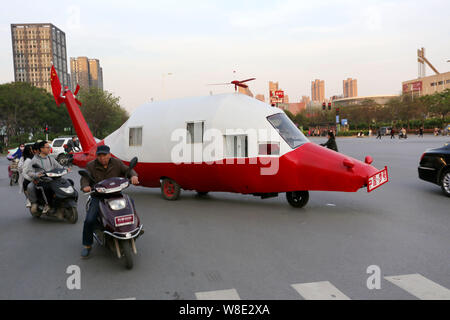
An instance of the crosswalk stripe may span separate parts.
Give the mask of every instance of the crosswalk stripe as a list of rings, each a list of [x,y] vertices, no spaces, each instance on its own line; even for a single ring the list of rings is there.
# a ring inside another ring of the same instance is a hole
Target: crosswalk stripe
[[[321,282],[304,283],[294,284],[290,285],[305,299],[308,300],[349,300],[351,299],[340,291],[332,284],[328,281],[323,281]]]
[[[195,293],[197,299],[200,300],[241,300],[239,295],[237,291],[234,289],[230,289],[228,290],[221,290],[213,291],[199,292]]]
[[[391,276],[384,278],[387,280],[411,294],[422,300],[450,300],[450,290],[434,282],[419,274],[409,274],[405,275]]]

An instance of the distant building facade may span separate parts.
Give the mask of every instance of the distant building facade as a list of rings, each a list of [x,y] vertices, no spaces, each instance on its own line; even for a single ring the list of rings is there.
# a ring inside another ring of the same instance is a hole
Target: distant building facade
[[[98,59],[90,59],[86,57],[81,57],[75,58],[71,57],[70,61],[71,75],[72,83],[74,88],[78,83],[82,89],[88,89],[94,87],[103,90],[103,77],[102,68],[100,67],[100,63]]]
[[[450,72],[424,77],[418,79],[410,80],[402,82],[402,93],[405,94],[421,96],[422,95],[427,95],[435,93],[444,91],[446,89],[450,89]]]
[[[343,94],[344,98],[355,97],[359,96],[358,95],[357,86],[357,81],[356,79],[348,78],[345,80],[343,80]]]
[[[342,98],[336,99],[332,101],[333,106],[336,107],[342,107],[354,105],[360,105],[363,101],[368,100],[372,100],[376,103],[382,106],[384,106],[392,99],[400,97],[397,95],[375,95],[373,96],[362,96],[358,97]]]
[[[64,32],[50,23],[38,23],[36,24],[11,24],[11,33],[13,54],[14,74],[15,82],[28,82],[37,87],[43,88],[51,94],[50,71],[53,63],[62,85],[70,87],[70,79],[67,68],[66,38]]]
[[[320,102],[324,101],[325,97],[325,87],[324,80],[315,79],[317,80],[311,82],[311,100]]]

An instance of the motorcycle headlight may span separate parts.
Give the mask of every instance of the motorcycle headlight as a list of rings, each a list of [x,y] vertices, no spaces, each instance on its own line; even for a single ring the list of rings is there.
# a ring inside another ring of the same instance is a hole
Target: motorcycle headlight
[[[72,186],[71,186],[64,188],[62,187],[59,189],[66,193],[70,194],[74,192],[74,190]]]
[[[110,206],[112,210],[120,210],[125,208],[126,206],[126,200],[124,199],[115,199],[117,200],[113,200],[109,201],[109,206]]]

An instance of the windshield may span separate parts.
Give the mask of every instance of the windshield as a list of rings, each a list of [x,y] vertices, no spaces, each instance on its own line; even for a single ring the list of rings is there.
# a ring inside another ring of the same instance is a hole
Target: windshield
[[[63,144],[65,140],[61,139],[59,140],[55,140],[52,145],[52,147],[61,147]]]
[[[288,144],[292,148],[294,149],[305,143],[309,141],[304,135],[287,116],[285,113],[278,113],[267,117],[268,120],[281,136]]]

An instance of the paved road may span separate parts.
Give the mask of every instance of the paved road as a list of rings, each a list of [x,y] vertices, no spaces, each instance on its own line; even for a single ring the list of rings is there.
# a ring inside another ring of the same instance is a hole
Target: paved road
[[[369,194],[362,189],[356,193],[311,192],[309,204],[303,209],[294,209],[287,204],[284,196],[264,200],[251,196],[215,192],[205,198],[197,198],[194,192],[183,192],[180,201],[170,202],[163,200],[158,189],[129,188],[147,232],[137,241],[138,253],[133,271],[127,271],[109,251],[96,247],[88,261],[80,258],[82,223],[86,198],[82,195],[79,204],[80,220],[76,225],[33,219],[25,209],[23,198],[17,187],[8,187],[6,158],[0,158],[0,299],[197,299],[214,298],[269,299],[338,298],[361,299],[425,299],[431,297],[448,298],[450,283],[450,199],[443,196],[439,187],[417,179],[417,169],[419,158],[425,149],[443,145],[447,138],[427,136],[423,139],[411,136],[407,141],[369,138],[339,138],[337,142],[341,152],[359,159],[372,154],[376,168],[389,167],[390,183]],[[66,267],[77,264],[81,269],[81,290],[68,290],[66,286]],[[367,267],[375,264],[381,268],[381,289],[369,290],[366,285]],[[324,138],[314,138],[314,142],[323,142]],[[78,180],[76,172],[70,175]]]

